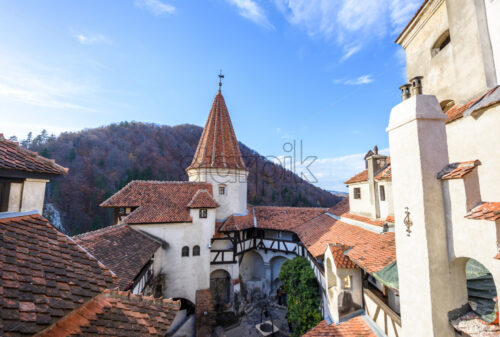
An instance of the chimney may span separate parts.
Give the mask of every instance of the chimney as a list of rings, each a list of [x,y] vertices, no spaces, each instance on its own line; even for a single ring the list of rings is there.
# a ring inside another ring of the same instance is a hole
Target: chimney
[[[422,82],[423,76],[416,76],[410,80],[411,86],[411,95],[422,95]]]
[[[409,98],[410,98],[411,94],[410,89],[411,85],[407,83],[408,84],[405,84],[400,87],[401,93],[402,101],[404,101]]]

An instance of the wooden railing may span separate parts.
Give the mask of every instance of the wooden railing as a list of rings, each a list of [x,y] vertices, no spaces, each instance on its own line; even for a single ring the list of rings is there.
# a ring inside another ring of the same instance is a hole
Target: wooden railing
[[[363,291],[364,292],[365,312],[378,326],[388,337],[399,337],[401,334],[401,319],[399,315],[395,312],[373,291],[365,287]]]

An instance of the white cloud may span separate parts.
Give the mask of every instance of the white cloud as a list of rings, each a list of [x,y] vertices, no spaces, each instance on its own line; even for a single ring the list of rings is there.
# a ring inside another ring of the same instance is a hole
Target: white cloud
[[[318,181],[317,185],[326,190],[347,191],[344,182],[354,175],[365,169],[364,157],[366,153],[358,153],[349,155],[331,158],[318,159],[311,165],[310,170],[317,179]],[[387,155],[389,154],[389,149],[383,149],[378,152]]]
[[[238,9],[238,13],[243,17],[267,29],[274,29],[274,27],[269,21],[266,14],[262,8],[253,0],[225,0],[227,1]]]
[[[364,45],[374,39],[399,32],[409,20],[420,4],[422,0],[409,0],[402,2],[398,0],[339,0],[335,1],[329,0],[274,0],[277,7],[290,23],[304,30],[311,36],[334,40],[343,47],[343,55],[341,61],[345,60],[361,50]]]
[[[107,37],[101,34],[92,35],[76,34],[75,33],[75,38],[82,44],[90,45],[97,44],[107,44],[111,42]]]
[[[176,9],[173,5],[167,4],[164,3],[159,0],[135,0],[135,5],[141,9],[145,9],[149,11],[153,14],[158,16],[164,14],[172,14],[174,13]]]
[[[374,82],[372,75],[368,74],[367,75],[363,75],[353,79],[334,79],[333,82],[335,84],[357,85],[359,85],[368,84]]]
[[[69,75],[60,69],[46,66],[33,61],[16,59],[0,58],[0,100],[11,100],[34,106],[49,108],[64,109],[81,109],[90,110],[80,104],[78,98],[92,90],[82,81],[74,81],[68,80]]]

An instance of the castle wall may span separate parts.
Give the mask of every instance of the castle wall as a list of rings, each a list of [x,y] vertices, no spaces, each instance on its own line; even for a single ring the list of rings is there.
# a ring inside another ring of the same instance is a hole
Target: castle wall
[[[190,211],[193,223],[154,224],[136,225],[132,225],[133,229],[142,230],[167,242],[169,246],[165,249],[161,249],[155,256],[154,267],[156,274],[162,273],[166,276],[163,291],[165,298],[186,298],[195,304],[195,296],[196,290],[205,289],[210,288],[210,241],[214,233],[215,213],[215,209],[208,209],[207,219],[200,219],[198,209],[194,209]],[[183,246],[189,246],[189,257],[182,257],[181,254]],[[200,256],[193,256],[193,248],[197,244],[200,248]]]

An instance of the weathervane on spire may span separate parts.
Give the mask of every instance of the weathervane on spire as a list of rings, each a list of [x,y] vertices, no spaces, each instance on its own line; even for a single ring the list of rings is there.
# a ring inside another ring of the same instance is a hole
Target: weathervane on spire
[[[219,78],[219,92],[221,91],[222,81],[222,80],[224,77],[223,73],[222,75],[222,70],[220,70],[220,72],[218,76]]]

